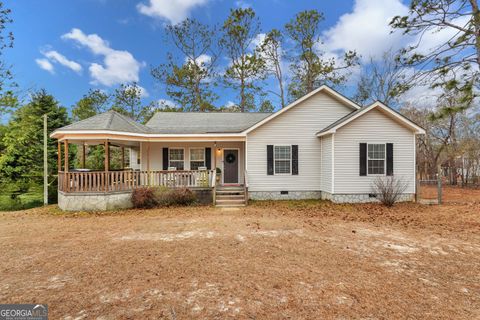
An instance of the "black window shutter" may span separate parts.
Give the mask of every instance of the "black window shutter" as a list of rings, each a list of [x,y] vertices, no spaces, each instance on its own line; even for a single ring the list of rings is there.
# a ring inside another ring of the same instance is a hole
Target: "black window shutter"
[[[292,175],[298,175],[298,145],[292,145]]]
[[[163,159],[162,163],[163,167],[163,170],[168,170],[169,159],[168,148],[163,148]]]
[[[207,170],[210,170],[211,168],[211,148],[205,148],[205,158],[206,166]]]
[[[273,175],[274,173],[273,155],[273,145],[267,145],[267,175]]]
[[[362,176],[366,176],[367,174],[367,144],[365,143],[360,143],[359,146],[360,146],[359,155],[359,175]]]
[[[386,175],[389,176],[393,176],[393,143],[387,143],[386,146]]]

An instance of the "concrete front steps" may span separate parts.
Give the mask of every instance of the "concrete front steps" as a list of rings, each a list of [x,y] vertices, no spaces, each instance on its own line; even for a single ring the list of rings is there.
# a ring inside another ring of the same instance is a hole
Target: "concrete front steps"
[[[217,207],[241,207],[245,206],[245,190],[243,186],[239,185],[240,186],[218,186],[216,189],[215,199],[215,203]]]

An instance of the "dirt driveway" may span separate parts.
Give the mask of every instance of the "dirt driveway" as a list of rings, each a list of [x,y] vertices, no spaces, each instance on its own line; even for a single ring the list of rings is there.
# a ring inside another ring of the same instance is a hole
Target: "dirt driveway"
[[[0,215],[0,303],[48,303],[52,319],[224,319],[228,318],[253,319],[479,319],[480,313],[480,203],[454,204],[438,207],[403,204],[389,210],[377,205],[334,205],[327,202],[313,202],[258,203],[240,210],[224,210],[205,207],[178,208],[143,211],[132,210],[100,215],[85,214],[71,215],[57,214],[54,207]]]

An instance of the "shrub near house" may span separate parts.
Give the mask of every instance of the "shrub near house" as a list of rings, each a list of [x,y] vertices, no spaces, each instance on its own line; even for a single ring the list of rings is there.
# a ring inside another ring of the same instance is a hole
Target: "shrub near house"
[[[132,193],[132,203],[135,208],[151,208],[165,206],[173,206],[177,205],[184,206],[190,205],[198,201],[195,195],[189,188],[175,188],[175,189],[163,187],[147,187],[135,189]]]

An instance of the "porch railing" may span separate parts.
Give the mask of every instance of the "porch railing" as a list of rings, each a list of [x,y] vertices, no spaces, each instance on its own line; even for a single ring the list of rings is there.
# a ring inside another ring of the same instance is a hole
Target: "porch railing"
[[[127,191],[140,187],[151,186],[163,186],[173,188],[185,187],[190,188],[213,188],[215,179],[215,170],[207,170],[205,171],[114,171],[102,172],[98,171],[90,172],[58,172],[58,190],[65,192],[104,192]]]

